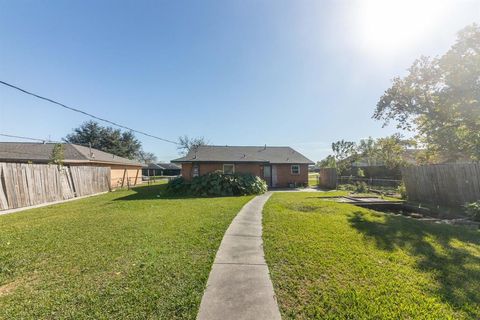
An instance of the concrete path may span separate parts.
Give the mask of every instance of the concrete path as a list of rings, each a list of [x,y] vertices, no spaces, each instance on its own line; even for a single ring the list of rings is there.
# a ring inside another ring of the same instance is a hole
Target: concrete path
[[[267,319],[281,319],[269,273],[264,257],[262,237],[262,208],[272,193],[268,192],[263,195],[255,197],[243,207],[231,223],[224,236],[212,267],[197,317],[198,320],[233,319],[231,320],[250,319],[262,320]]]

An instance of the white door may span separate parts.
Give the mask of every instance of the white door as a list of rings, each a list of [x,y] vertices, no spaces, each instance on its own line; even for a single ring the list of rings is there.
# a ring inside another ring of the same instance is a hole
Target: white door
[[[272,165],[272,187],[276,187],[277,183],[277,169],[276,165]]]

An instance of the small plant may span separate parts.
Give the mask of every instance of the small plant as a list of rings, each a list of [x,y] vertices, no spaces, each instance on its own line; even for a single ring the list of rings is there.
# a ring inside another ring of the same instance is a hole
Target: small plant
[[[64,150],[65,152],[64,146],[62,143],[58,143],[54,145],[52,151],[50,158],[50,163],[56,164],[60,166],[61,165],[63,165],[64,157]]]
[[[360,168],[358,168],[357,173],[357,177],[359,177],[364,178],[365,176],[364,170]]]
[[[401,199],[407,199],[407,191],[404,183],[403,182],[398,186],[397,191],[400,195],[401,197]]]
[[[480,221],[480,200],[478,200],[475,202],[469,203],[464,206],[466,214],[474,220],[476,221]]]
[[[342,185],[338,185],[337,189],[343,191],[356,191],[356,186],[352,184],[340,184]]]
[[[368,185],[364,182],[359,182],[361,181],[357,182],[356,181],[356,186],[355,191],[358,193],[367,193],[368,191]]]

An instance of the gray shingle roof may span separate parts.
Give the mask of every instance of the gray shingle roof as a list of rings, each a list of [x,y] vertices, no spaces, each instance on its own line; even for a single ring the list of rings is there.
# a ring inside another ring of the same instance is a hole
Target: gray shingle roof
[[[51,156],[55,143],[35,143],[13,142],[0,142],[0,161],[15,161],[24,162],[28,161],[45,163],[50,161]],[[64,144],[64,163],[99,163],[141,166],[143,165],[139,162],[121,157],[92,148],[90,154],[90,148],[83,146],[72,144]]]
[[[173,163],[158,163],[157,165],[163,169],[166,170],[179,170],[182,168],[178,165]]]
[[[192,150],[185,156],[171,161],[176,163],[187,162],[268,162],[274,164],[314,164],[312,161],[290,147],[252,146],[199,146],[196,150]]]

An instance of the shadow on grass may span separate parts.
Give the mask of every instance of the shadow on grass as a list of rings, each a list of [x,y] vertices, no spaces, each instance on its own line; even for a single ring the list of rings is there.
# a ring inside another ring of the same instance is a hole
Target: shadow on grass
[[[156,184],[154,185],[140,186],[130,189],[136,193],[115,199],[115,201],[124,201],[139,200],[160,199],[188,199],[211,198],[219,198],[217,197],[206,197],[183,195],[176,195],[166,194],[166,188],[167,184]]]
[[[375,240],[376,246],[383,250],[392,251],[398,248],[406,250],[416,258],[417,268],[432,275],[437,281],[439,285],[438,293],[442,298],[456,309],[460,308],[472,318],[480,318],[480,272],[480,259],[478,246],[480,245],[480,234],[478,230],[472,230],[462,227],[435,224],[410,220],[403,217],[391,216],[372,213],[378,217],[385,217],[382,221],[373,221],[367,217],[365,212],[356,211],[349,218],[349,222],[354,228],[363,233],[365,237]],[[435,247],[432,243],[436,243]]]

